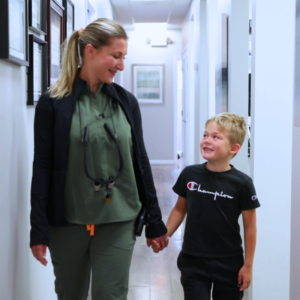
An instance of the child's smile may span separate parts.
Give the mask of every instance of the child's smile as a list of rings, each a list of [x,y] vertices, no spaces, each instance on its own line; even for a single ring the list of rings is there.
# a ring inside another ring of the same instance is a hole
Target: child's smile
[[[209,161],[213,161],[226,160],[232,156],[231,151],[231,144],[227,135],[226,131],[220,130],[215,122],[210,122],[207,126],[200,144],[201,153],[204,159]]]

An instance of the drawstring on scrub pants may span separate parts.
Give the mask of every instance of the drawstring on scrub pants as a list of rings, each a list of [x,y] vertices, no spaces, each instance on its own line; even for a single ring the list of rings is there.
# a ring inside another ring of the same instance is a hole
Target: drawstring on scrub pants
[[[86,224],[87,231],[90,231],[90,236],[94,236],[95,232],[95,225],[93,224],[88,224],[87,226]]]

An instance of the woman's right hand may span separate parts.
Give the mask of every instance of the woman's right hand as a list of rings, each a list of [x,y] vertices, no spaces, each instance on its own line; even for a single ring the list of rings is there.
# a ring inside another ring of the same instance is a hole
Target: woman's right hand
[[[34,245],[36,246],[32,246],[31,249],[34,257],[39,261],[45,266],[46,266],[48,262],[45,258],[47,249],[47,245]]]

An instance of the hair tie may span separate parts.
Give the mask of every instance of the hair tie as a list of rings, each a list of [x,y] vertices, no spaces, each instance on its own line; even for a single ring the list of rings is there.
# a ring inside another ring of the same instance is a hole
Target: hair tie
[[[78,31],[78,33],[79,37],[80,37],[85,29],[86,28],[81,27]]]

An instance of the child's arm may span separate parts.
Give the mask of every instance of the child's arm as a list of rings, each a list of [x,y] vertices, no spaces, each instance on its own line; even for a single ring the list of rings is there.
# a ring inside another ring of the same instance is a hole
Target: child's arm
[[[245,260],[244,264],[239,273],[238,279],[238,283],[240,286],[240,290],[242,291],[246,289],[250,286],[252,279],[252,269],[254,257],[255,248],[256,244],[256,210],[254,209],[242,211],[244,230],[245,255]]]
[[[186,214],[187,208],[187,199],[183,197],[179,196],[176,204],[172,210],[169,217],[166,225],[167,229],[167,237],[171,237],[183,221]],[[163,250],[158,243],[154,242],[152,242],[152,247],[154,252],[157,253],[161,250]]]
[[[172,210],[168,219],[166,227],[167,227],[167,234],[170,238],[171,237],[180,225],[184,219],[187,211],[187,199],[181,196],[178,196],[178,198],[177,202],[175,206]]]

